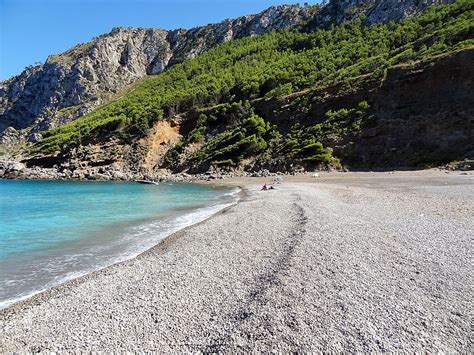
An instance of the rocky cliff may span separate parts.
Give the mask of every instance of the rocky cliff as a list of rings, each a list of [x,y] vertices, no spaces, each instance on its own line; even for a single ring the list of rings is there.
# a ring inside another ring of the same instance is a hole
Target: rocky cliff
[[[363,13],[368,23],[396,20],[415,15],[431,4],[452,2],[452,0],[333,0],[321,9],[317,6],[283,6],[271,7],[261,13],[187,30],[183,29],[168,31],[157,29],[131,28],[118,28],[87,43],[81,44],[61,54],[50,56],[44,64],[27,68],[19,75],[0,83],[0,143],[17,142],[27,137],[31,142],[41,138],[38,132],[59,126],[85,115],[96,107],[121,95],[132,87],[142,77],[159,73],[171,65],[200,54],[209,49],[226,41],[247,36],[259,35],[274,30],[293,28],[302,25],[313,27],[324,27],[334,23],[339,23]]]
[[[258,113],[280,127],[289,127],[297,121],[306,127],[319,123],[325,112],[356,107],[359,102],[366,101],[369,106],[368,114],[373,118],[371,124],[363,125],[361,130],[341,136],[328,135],[321,141],[326,146],[331,147],[344,165],[351,169],[384,169],[438,166],[452,161],[468,159],[472,162],[474,155],[474,97],[471,93],[474,86],[474,68],[470,63],[474,63],[474,47],[446,55],[441,55],[431,59],[412,64],[406,64],[395,66],[389,69],[385,78],[374,80],[366,80],[360,77],[360,82],[354,85],[357,89],[347,93],[338,86],[326,88],[322,90],[271,102],[263,102],[256,105]],[[298,101],[314,102],[310,108],[302,110],[293,104]]]

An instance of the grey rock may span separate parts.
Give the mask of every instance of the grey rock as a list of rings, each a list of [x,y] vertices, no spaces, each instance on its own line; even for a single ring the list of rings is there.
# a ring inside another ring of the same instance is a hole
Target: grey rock
[[[29,141],[27,142],[34,143],[40,141],[42,139],[42,135],[39,133],[33,133],[29,135],[27,139]]]
[[[14,143],[20,140],[21,136],[21,133],[19,132],[14,128],[10,126],[4,129],[3,132],[0,132],[0,144],[9,144]]]
[[[109,171],[109,173],[112,179],[121,180],[127,180],[127,176],[123,172],[117,171]]]
[[[25,165],[19,162],[15,162],[15,161],[10,163],[9,168],[10,171],[21,171],[25,169],[26,167]]]
[[[367,13],[366,22],[370,24],[375,23],[393,21],[397,21],[408,17],[412,17],[417,15],[431,5],[435,5],[448,3],[452,3],[456,0],[421,0],[423,1],[415,0],[383,0],[379,1],[375,1],[374,4]]]
[[[314,18],[310,23],[310,28],[316,28],[327,27],[333,24],[339,24],[345,21],[353,19],[361,15],[365,15],[365,23],[368,24],[382,23],[392,21],[397,21],[418,15],[428,7],[433,5],[452,3],[456,0],[362,0],[331,0]]]

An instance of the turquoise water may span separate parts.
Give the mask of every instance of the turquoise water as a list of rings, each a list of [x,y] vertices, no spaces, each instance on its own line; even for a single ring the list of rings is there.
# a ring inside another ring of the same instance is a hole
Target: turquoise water
[[[158,186],[133,183],[101,182],[11,181],[0,179],[0,309],[17,300],[58,284],[64,281],[135,256],[148,249],[173,232],[202,220],[236,201],[236,191],[226,188],[219,188],[194,184],[179,184],[165,183]]]

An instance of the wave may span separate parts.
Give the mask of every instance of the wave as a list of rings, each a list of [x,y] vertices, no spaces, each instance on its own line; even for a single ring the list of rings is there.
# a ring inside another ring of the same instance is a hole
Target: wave
[[[0,310],[19,302],[66,282],[105,268],[118,263],[133,259],[144,252],[155,246],[164,239],[177,232],[207,219],[220,211],[233,205],[238,202],[240,189],[236,189],[220,196],[231,197],[230,201],[224,203],[220,202],[209,206],[199,208],[190,212],[179,215],[152,221],[127,228],[119,233],[120,235],[116,242],[108,245],[95,245],[93,250],[89,253],[62,255],[55,260],[48,261],[47,268],[63,268],[65,263],[69,263],[73,265],[77,265],[78,259],[84,264],[78,270],[74,270],[55,278],[35,290],[30,291],[2,301],[0,301]],[[104,254],[109,254],[105,259],[101,260],[97,256]],[[85,267],[85,264],[89,262],[89,267]],[[94,264],[91,268],[91,260]],[[8,280],[3,284],[9,284]]]

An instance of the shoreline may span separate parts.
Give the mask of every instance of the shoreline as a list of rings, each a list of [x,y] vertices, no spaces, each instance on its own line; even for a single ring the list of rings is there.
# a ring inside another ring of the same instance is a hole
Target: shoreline
[[[435,168],[434,169],[412,170],[376,171],[351,171],[347,172],[335,171],[330,171],[310,172],[292,175],[279,175],[283,177],[283,183],[312,183],[338,181],[371,178],[380,179],[394,177],[407,178],[412,177],[416,178],[437,177],[447,176],[451,175],[474,176],[474,170],[463,171],[461,170],[447,170]],[[236,187],[248,185],[257,185],[261,186],[265,183],[272,183],[277,175],[270,176],[254,177],[248,176],[224,178],[207,181],[208,180],[196,181],[194,183],[228,187]]]
[[[18,160],[12,159],[0,159],[0,180],[35,180],[58,181],[104,181],[127,182],[136,182],[142,180],[155,182],[196,183],[226,180],[270,177],[279,175],[284,177],[303,176],[314,174],[358,174],[375,173],[379,174],[396,172],[413,173],[415,174],[427,171],[438,171],[457,172],[474,171],[474,160],[468,159],[453,162],[435,167],[401,167],[367,168],[356,168],[353,170],[326,170],[304,171],[299,170],[278,172],[263,169],[256,171],[205,172],[196,174],[180,173],[172,173],[169,171],[163,175],[139,173],[130,171],[120,171],[116,170],[106,171],[101,173],[95,172],[76,174],[65,174],[52,168],[28,167]]]
[[[235,203],[222,209],[201,221],[185,227],[166,236],[157,244],[152,246],[139,254],[131,257],[83,274],[61,282],[56,285],[23,297],[3,308],[0,308],[0,315],[14,307],[27,307],[29,303],[36,304],[49,298],[49,293],[53,294],[61,291],[56,289],[74,287],[81,284],[81,279],[86,279],[106,270],[142,257],[149,252],[153,252],[155,248],[160,248],[161,244],[166,244],[168,239],[173,239],[176,234],[184,234],[185,231],[206,221],[213,218],[240,203],[244,197],[249,197],[249,186],[253,186],[259,189],[262,184],[272,184],[275,177],[276,176],[254,177],[249,176],[241,177],[229,177],[220,179],[187,181],[174,183],[195,184],[200,184],[218,187],[240,188],[236,194],[240,195]],[[328,171],[317,173],[319,177],[313,177],[313,173],[308,173],[292,175],[284,175],[284,183],[326,183],[337,180],[360,178],[384,178],[385,175],[391,177],[417,177],[422,178],[426,176],[442,176],[442,174],[465,175],[474,176],[474,171],[448,171],[437,169],[426,169],[424,170],[412,170],[377,172],[372,171],[364,172],[350,172]],[[129,183],[134,181],[109,181],[87,180],[38,180],[41,181],[56,181],[91,182],[120,182]],[[24,179],[19,181],[36,181],[34,180]]]
[[[188,229],[205,222],[213,217],[238,204],[245,195],[247,193],[245,188],[237,186],[228,186],[240,189],[234,193],[238,199],[229,205],[229,204],[202,220],[175,231],[170,234],[165,236],[156,244],[150,247],[137,255],[133,255],[123,260],[115,262],[92,271],[86,271],[81,275],[66,279],[53,286],[44,289],[39,291],[36,291],[29,295],[23,296],[13,301],[5,307],[0,309],[0,317],[13,308],[25,308],[31,305],[37,304],[39,302],[46,301],[57,293],[63,292],[72,287],[77,286],[86,281],[88,277],[94,277],[95,274],[99,274],[110,268],[116,267],[120,267],[120,265],[142,257],[156,248],[160,248],[162,244],[166,243],[167,239],[172,238],[177,234],[181,234]],[[205,208],[209,208],[209,206],[205,206],[191,212],[192,213],[196,212]],[[216,185],[216,187],[223,187],[223,185]],[[24,180],[28,182],[33,180]],[[122,181],[127,183],[127,181]]]
[[[1,351],[56,351],[76,349],[88,350],[229,352],[318,350],[375,351],[427,351],[464,352],[469,346],[469,302],[468,230],[472,230],[471,212],[474,208],[471,198],[474,194],[473,174],[441,173],[415,174],[399,173],[312,177],[288,179],[274,191],[260,192],[261,178],[221,180],[227,186],[242,186],[239,201],[204,220],[172,234],[136,257],[69,281],[0,311],[0,327],[5,335],[0,344]]]

